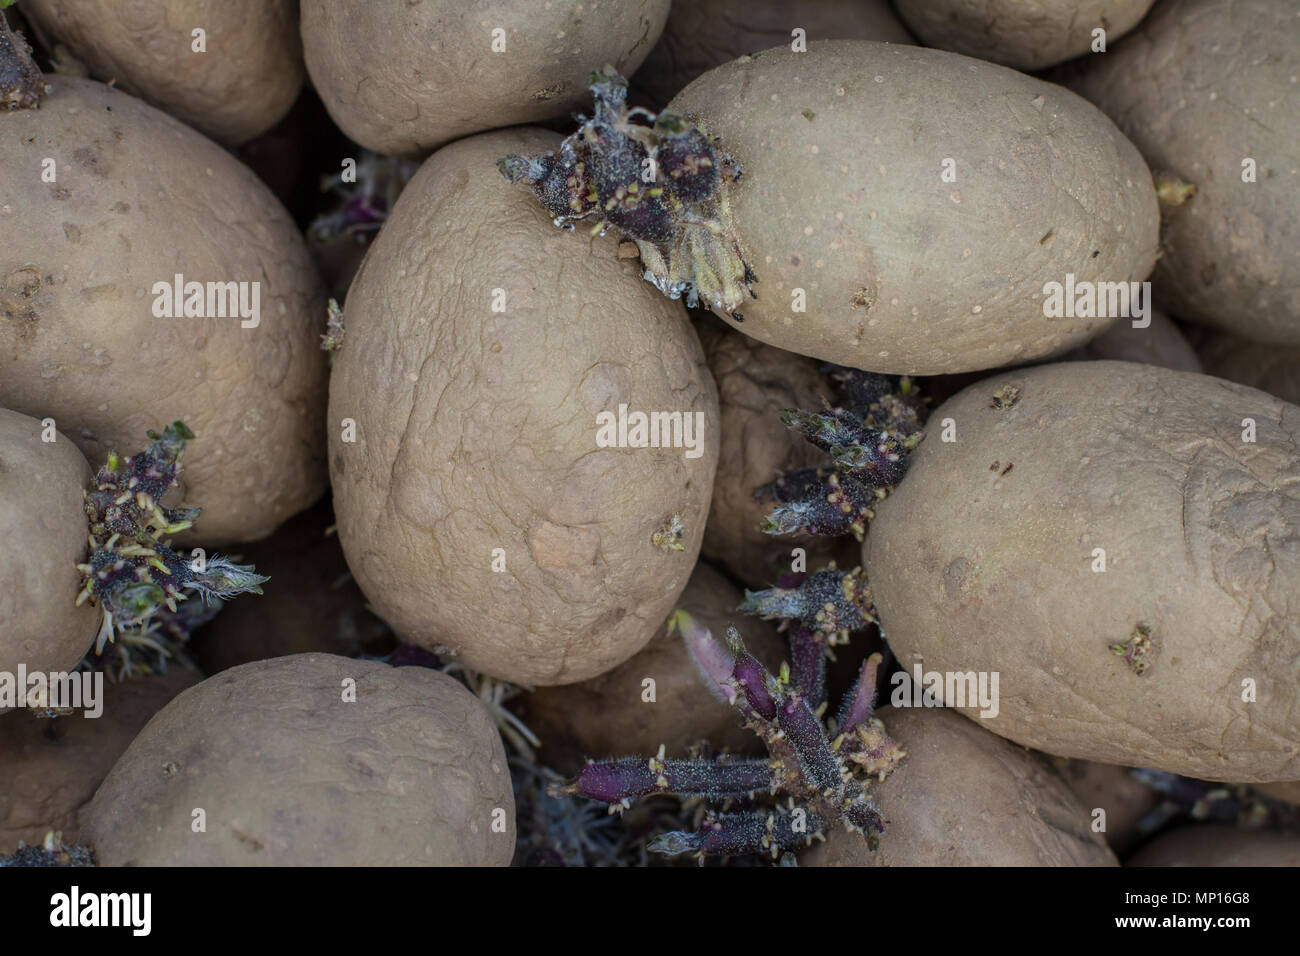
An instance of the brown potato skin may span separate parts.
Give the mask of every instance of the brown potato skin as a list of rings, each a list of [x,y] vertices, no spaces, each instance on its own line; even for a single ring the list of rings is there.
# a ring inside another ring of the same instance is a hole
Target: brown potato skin
[[[710,315],[696,325],[718,391],[721,422],[719,461],[702,549],[703,556],[725,568],[747,586],[762,588],[774,585],[782,574],[791,570],[792,550],[799,546],[807,552],[807,569],[816,570],[837,557],[842,568],[857,564],[857,545],[846,540],[805,535],[767,535],[759,529],[777,502],[755,500],[754,491],[775,480],[780,472],[826,463],[829,457],[782,423],[779,413],[786,408],[819,410],[835,398],[834,390],[811,359],[765,345],[733,330]]]
[[[232,549],[240,559],[271,579],[263,585],[263,594],[230,601],[212,621],[199,629],[190,641],[189,651],[208,675],[249,662],[314,651],[349,656],[386,651],[393,640],[386,626],[365,607],[365,598],[351,576],[336,535],[327,532],[335,520],[328,500],[290,519],[266,540]]]
[[[1241,829],[1221,824],[1199,824],[1178,828],[1155,839],[1141,850],[1127,865],[1137,867],[1300,867],[1300,838],[1293,834]]]
[[[356,580],[377,612],[402,637],[495,677],[530,686],[570,683],[596,676],[632,656],[656,634],[690,576],[702,539],[717,459],[717,394],[684,308],[639,279],[639,267],[618,257],[616,240],[557,230],[528,190],[505,182],[494,163],[507,153],[541,154],[555,148],[557,134],[525,129],[484,134],[452,144],[427,161],[404,192],[353,281],[345,309],[346,343],[332,372],[330,402],[330,464],[340,539]],[[595,416],[624,402],[631,409],[701,411],[705,417],[702,457],[688,459],[681,448],[597,448]],[[676,511],[686,529],[681,552],[652,545],[654,532]],[[345,417],[356,421],[356,442],[344,443],[340,424]],[[495,548],[505,549],[505,574],[491,571]],[[494,289],[504,290],[506,313],[491,312]]]
[[[1300,409],[1257,391],[1206,376],[1120,362],[1080,362],[1001,373],[969,388],[940,406],[904,480],[878,509],[864,548],[866,568],[885,634],[904,669],[1000,673],[1000,714],[980,723],[1020,744],[1061,756],[1155,768],[1208,780],[1255,782],[1295,779],[1300,769],[1300,711],[1294,705],[1300,662],[1300,485]],[[1127,643],[1140,624],[1151,630],[1146,672],[1138,675],[1109,645]],[[1008,385],[1021,390],[1015,404],[998,409],[990,399]],[[954,421],[957,441],[935,441],[935,422]],[[1243,418],[1256,420],[1257,443],[1242,443]],[[1241,700],[1247,677],[1257,682],[1256,702]],[[1106,573],[1093,572],[1096,547],[1105,549]]]
[[[1163,208],[1160,255],[1153,278],[1158,303],[1173,315],[1263,343],[1300,345],[1300,205],[1300,169],[1294,144],[1300,140],[1300,112],[1295,109],[1296,48],[1300,48],[1300,22],[1292,0],[1161,0],[1141,26],[1104,55],[1088,58],[1070,86],[1103,109],[1141,151],[1153,173],[1170,173],[1197,186],[1197,194],[1179,206]],[[1256,183],[1242,182],[1242,160],[1247,157],[1257,160]]]
[[[925,44],[1031,72],[1091,52],[1093,28],[1105,28],[1107,45],[1133,28],[1152,6],[1153,0],[1037,0],[1028,4],[1020,0],[894,0],[899,15]]]
[[[58,433],[53,443],[42,442],[42,422],[0,407],[0,540],[7,543],[0,555],[0,671],[16,674],[19,663],[31,671],[70,671],[94,641],[101,614],[88,604],[74,605],[82,582],[75,565],[87,559],[87,524],[82,494],[92,478],[87,461],[65,434]],[[0,707],[0,717],[9,711]]]
[[[304,76],[295,0],[170,0],[166,3],[140,3],[133,0],[24,0],[23,13],[51,49],[60,43],[89,68],[93,76],[141,98],[227,146],[238,145],[269,129],[288,112],[298,95]],[[192,29],[205,29],[207,53],[192,52]]]
[[[673,4],[662,36],[633,78],[633,88],[646,94],[656,110],[664,105],[698,76],[728,61],[774,47],[792,45],[794,28],[804,29],[806,42],[824,39],[859,39],[908,44],[914,41],[886,0],[802,0],[796,7],[783,0],[698,0]]]
[[[198,682],[199,675],[176,664],[165,673],[117,683],[104,679],[103,715],[91,720],[77,714],[49,720],[25,712],[0,722],[0,766],[5,769],[0,781],[0,856],[13,852],[20,841],[30,846],[38,845],[49,830],[61,832],[64,843],[74,845],[80,841],[79,813],[130,743],[155,713],[182,690]]]
[[[1106,814],[1104,840],[1120,858],[1130,853],[1144,838],[1137,826],[1142,817],[1161,802],[1160,794],[1135,779],[1127,768],[1090,761],[1070,760],[1060,762],[1057,768],[1060,775],[1084,809],[1090,813],[1095,809],[1104,809]]]
[[[1107,330],[1081,348],[1063,357],[1062,361],[1112,360],[1142,363],[1182,371],[1198,373],[1203,371],[1201,362],[1192,346],[1173,321],[1160,311],[1152,309],[1150,323],[1146,328],[1134,328],[1131,319],[1120,319]]]
[[[1300,780],[1257,785],[1254,789],[1267,796],[1279,800],[1296,804],[1300,804]]]
[[[197,435],[186,452],[183,484],[186,502],[204,509],[198,525],[204,547],[257,539],[321,496],[325,486],[324,450],[319,430],[325,401],[326,358],[317,346],[325,312],[323,289],[299,232],[267,188],[220,147],[141,101],[94,81],[55,76],[40,109],[10,113],[0,130],[0,199],[7,238],[0,250],[0,404],[37,417],[52,416],[97,469],[111,450],[129,456],[149,443],[145,433],[182,419]],[[189,281],[261,281],[260,326],[243,329],[239,318],[156,318],[152,287],[180,273]],[[39,181],[44,157],[56,160],[57,184]],[[178,537],[180,545],[196,541],[192,532]]]
[[[1290,346],[1267,345],[1205,327],[1191,329],[1191,340],[1207,374],[1256,388],[1293,404],[1300,404],[1300,345]]]
[[[1137,151],[1103,114],[1067,90],[991,64],[921,47],[847,40],[811,42],[805,54],[778,48],[721,66],[699,78],[673,99],[670,108],[696,118],[745,171],[728,193],[733,228],[755,274],[757,299],[744,303],[739,330],[775,347],[871,371],[930,375],[977,370],[1061,354],[1111,325],[1110,318],[1049,318],[1044,315],[1045,282],[1142,280],[1152,267],[1157,247],[1158,213],[1150,176]],[[943,158],[955,159],[957,183],[941,181]],[[806,313],[793,313],[795,288],[806,292]],[[888,122],[864,124],[863,116],[890,117]]]
[[[552,0],[545,5],[498,0],[468,4],[458,0],[426,0],[422,4],[337,3],[332,0],[302,0],[301,31],[307,69],[332,118],[350,138],[370,149],[391,155],[419,157],[454,139],[485,130],[561,117],[588,106],[587,80],[591,71],[610,64],[630,76],[650,52],[667,19],[670,0]],[[506,52],[492,53],[492,29],[506,30]]]
[[[575,773],[586,759],[653,754],[663,745],[668,757],[685,757],[691,745],[704,740],[715,750],[761,755],[765,752],[759,739],[742,725],[738,711],[711,692],[681,638],[664,628],[636,655],[605,674],[577,684],[539,689],[526,696],[525,722],[542,741],[541,759],[563,773]],[[771,624],[735,612],[743,594],[721,574],[701,560],[675,606],[687,610],[720,638],[733,623],[742,635],[746,648],[775,674],[784,658],[784,643]],[[656,701],[644,702],[642,682],[648,677],[656,681]]]
[[[800,865],[827,866],[1116,866],[1115,856],[1090,826],[1090,815],[1046,762],[943,708],[885,709],[879,713],[889,732],[908,755],[882,783],[873,784],[871,792],[886,822],[874,854],[862,836],[836,827],[800,857]]]
[[[514,804],[504,751],[497,730],[480,702],[453,678],[426,668],[393,668],[381,663],[320,654],[306,654],[249,664],[223,672],[182,693],[151,720],[114,767],[80,817],[84,835],[100,865],[229,866],[507,866],[514,851]],[[191,812],[206,809],[206,833],[193,833]],[[342,701],[342,684],[354,678],[356,702]],[[492,813],[504,809],[506,831],[492,831]]]

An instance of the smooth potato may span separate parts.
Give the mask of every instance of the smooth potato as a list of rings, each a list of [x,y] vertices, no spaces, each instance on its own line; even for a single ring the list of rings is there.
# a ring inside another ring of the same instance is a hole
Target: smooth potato
[[[1114,866],[1115,856],[1090,826],[1091,816],[1047,763],[944,709],[887,709],[879,713],[889,732],[907,754],[899,766],[870,790],[886,822],[877,852],[872,852],[863,836],[832,827],[825,843],[817,844],[800,857],[801,865],[828,866]]]
[[[1104,55],[1089,58],[1071,86],[1102,108],[1135,143],[1155,175],[1169,174],[1196,187],[1196,195],[1163,209],[1161,251],[1154,277],[1158,303],[1174,315],[1264,343],[1300,345],[1300,189],[1300,110],[1296,109],[1300,12],[1293,0],[1162,0],[1140,27]],[[1254,166],[1253,181],[1244,181],[1248,164]]]
[[[447,147],[428,160],[406,188],[354,280],[345,308],[346,343],[332,372],[330,401],[330,462],[340,538],[350,567],[368,600],[399,636],[499,678],[527,685],[571,683],[593,677],[631,657],[655,635],[688,580],[702,539],[717,459],[718,423],[716,391],[684,309],[640,280],[631,261],[618,259],[616,242],[558,231],[528,193],[503,180],[494,163],[502,154],[552,149],[559,136],[534,129],[479,135]],[[694,424],[696,447],[600,447],[597,418],[622,406],[631,411],[680,412]],[[680,518],[680,541],[655,536]],[[344,440],[345,419],[355,423],[355,441]]]
[[[1122,857],[1131,852],[1142,840],[1143,834],[1139,824],[1143,817],[1162,801],[1159,793],[1135,779],[1128,768],[1088,761],[1070,760],[1061,762],[1057,770],[1078,801],[1090,815],[1104,810],[1105,818],[1089,817],[1104,823],[1103,837],[1114,852]]]
[[[223,672],[182,693],[154,716],[124,753],[80,815],[82,830],[100,865],[278,866],[507,866],[514,852],[514,804],[504,751],[497,730],[482,704],[458,682],[435,670],[306,653],[249,664]],[[205,809],[205,831],[193,829],[195,808]]]
[[[9,113],[0,129],[0,217],[7,238],[0,250],[0,405],[55,421],[97,468],[111,450],[129,456],[146,442],[146,432],[179,418],[198,436],[186,454],[183,486],[188,502],[203,507],[200,527],[204,546],[256,539],[320,497],[326,482],[320,430],[325,398],[326,361],[318,346],[326,309],[322,285],[299,232],[267,188],[219,146],[138,99],[94,81],[55,76],[40,109]],[[179,273],[187,283],[244,283],[250,317],[157,317],[159,283],[170,286]]]
[[[21,11],[50,48],[61,44],[95,76],[141,98],[225,144],[238,145],[269,129],[288,112],[298,95],[304,76],[295,0],[170,0],[166,3],[141,3],[134,0],[24,0]],[[202,29],[205,51],[195,51],[195,29]]]
[[[1300,867],[1300,838],[1294,834],[1265,831],[1244,830],[1226,825],[1204,824],[1181,827],[1159,837],[1143,848],[1127,865],[1137,867]]]
[[[1078,362],[1003,373],[964,390],[932,414],[929,432],[898,489],[880,505],[863,550],[868,576],[886,637],[905,670],[1000,673],[1000,712],[978,723],[1014,741],[1058,755],[1169,771],[1208,780],[1259,782],[1294,779],[1300,770],[1300,612],[1300,409],[1258,391],[1205,376],[1122,362]],[[943,422],[955,428],[955,441],[942,441]],[[1242,441],[1251,420],[1255,441]]]
[[[331,0],[302,0],[301,30],[307,69],[332,118],[349,137],[369,149],[392,155],[421,156],[455,138],[480,131],[563,116],[585,105],[587,76],[608,63],[629,75],[644,60],[662,31],[671,0],[552,0],[544,4],[523,4],[502,0],[468,4],[455,0],[427,0],[421,3],[338,3]]]
[[[86,559],[88,528],[82,493],[92,479],[88,463],[66,435],[55,433],[52,443],[41,440],[46,429],[42,422],[0,407],[0,540],[7,543],[0,555],[0,672],[15,674],[20,664],[32,672],[71,671],[91,645],[99,625],[100,613],[88,604],[75,605],[82,579],[75,566]],[[9,710],[0,705],[0,716]]]
[[[1063,358],[1067,360],[1110,360],[1134,362],[1189,372],[1202,372],[1202,365],[1195,350],[1173,321],[1157,310],[1152,310],[1149,325],[1138,329],[1129,319],[1120,320],[1099,336]]]
[[[1036,0],[1031,4],[1020,0],[894,0],[900,17],[927,45],[991,61],[1026,71],[1041,69],[1093,50],[1096,38],[1093,31],[1101,29],[1107,45],[1133,28],[1152,6],[1153,0]]]
[[[668,107],[699,121],[745,172],[729,190],[731,228],[757,278],[755,299],[741,305],[741,331],[778,348],[872,371],[919,374],[970,371],[1060,354],[1108,327],[1111,318],[1047,318],[1043,290],[1047,282],[1143,280],[1156,255],[1158,216],[1151,178],[1137,151],[1102,113],[1066,90],[1009,70],[941,51],[862,40],[810,43],[806,54],[774,49],[721,66],[690,84]],[[945,159],[952,159],[956,182],[944,182]]]
[[[1268,345],[1206,327],[1192,329],[1191,341],[1206,373],[1255,388],[1276,396],[1292,404],[1300,404],[1300,345],[1288,346]]]

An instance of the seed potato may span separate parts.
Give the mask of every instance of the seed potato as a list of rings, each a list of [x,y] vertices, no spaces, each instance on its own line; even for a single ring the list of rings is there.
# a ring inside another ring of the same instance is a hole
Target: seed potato
[[[1192,329],[1192,342],[1206,373],[1264,391],[1292,404],[1300,404],[1300,345],[1290,346],[1267,345],[1205,327]]]
[[[319,427],[325,399],[326,361],[317,345],[325,311],[322,286],[297,228],[264,185],[220,147],[142,101],[94,81],[54,75],[40,109],[9,112],[0,126],[0,198],[7,239],[0,250],[0,404],[35,417],[50,416],[97,468],[111,450],[127,456],[140,448],[147,431],[179,418],[198,435],[186,456],[185,497],[201,505],[204,546],[257,539],[321,496],[326,479]],[[245,282],[250,314],[255,288],[259,301],[257,324],[242,318],[158,317],[154,310],[173,297],[155,290],[156,284],[173,285],[178,273],[191,282],[206,283]],[[56,181],[45,182],[42,170],[52,170]]]
[[[1137,151],[1100,112],[1064,89],[997,66],[940,51],[865,41],[810,42],[806,54],[779,48],[721,66],[694,81],[668,107],[698,120],[745,172],[730,189],[731,225],[757,278],[754,299],[739,306],[741,331],[776,347],[872,371],[923,375],[970,371],[1062,353],[1108,327],[1110,318],[1046,318],[1043,289],[1046,282],[1143,280],[1151,269],[1157,246],[1158,213],[1151,178]],[[945,159],[951,159],[956,182],[944,182]]]
[[[1114,852],[1122,857],[1130,853],[1144,838],[1138,822],[1161,802],[1159,794],[1133,777],[1129,768],[1089,761],[1069,760],[1058,766],[1059,773],[1079,802],[1090,815],[1099,810],[1105,811],[1103,837]]]
[[[961,392],[932,414],[929,430],[899,488],[881,504],[864,546],[865,565],[885,635],[905,670],[999,673],[1000,712],[978,723],[1020,744],[1062,756],[1160,769],[1208,780],[1259,782],[1295,779],[1300,769],[1300,518],[1300,409],[1258,391],[1205,376],[1119,362],[1060,363],[994,376]],[[1247,418],[1254,422],[1255,442],[1242,441]],[[941,440],[945,420],[955,428],[955,442]]]
[[[484,130],[560,117],[585,106],[588,73],[609,63],[629,76],[649,54],[667,19],[670,0],[556,0],[543,4],[494,0],[469,5],[458,0],[428,0],[422,3],[338,3],[331,0],[302,0],[301,30],[307,69],[332,118],[349,137],[369,149],[392,155],[421,156],[455,138]]]
[[[1152,310],[1149,325],[1143,328],[1134,327],[1132,319],[1121,319],[1099,336],[1064,358],[1068,360],[1110,360],[1134,362],[1189,372],[1202,372],[1202,366],[1196,352],[1174,322],[1158,310]]]
[[[503,747],[494,724],[479,701],[451,677],[426,668],[393,668],[381,663],[320,654],[304,654],[249,664],[223,672],[182,693],[151,720],[114,767],[80,817],[84,835],[100,865],[279,866],[507,866],[514,851],[514,805]],[[205,831],[194,830],[195,808],[206,810]],[[349,681],[354,681],[354,701],[345,700]]]
[[[20,664],[32,672],[67,671],[73,668],[92,643],[99,625],[100,613],[87,604],[74,605],[81,584],[76,565],[86,558],[88,527],[81,494],[92,478],[88,463],[66,435],[56,433],[54,442],[43,441],[43,422],[0,407],[0,540],[7,544],[0,552],[0,672],[15,674]],[[0,707],[0,716],[9,708]]]
[[[1162,0],[1140,27],[1104,55],[1089,58],[1071,86],[1104,110],[1135,143],[1155,175],[1169,174],[1196,187],[1196,195],[1163,209],[1161,251],[1154,278],[1158,302],[1174,315],[1264,343],[1300,345],[1300,193],[1300,109],[1296,109],[1300,10],[1292,0]],[[1253,181],[1243,181],[1251,161]]]
[[[88,68],[92,75],[139,97],[228,146],[239,145],[267,130],[286,114],[297,98],[304,76],[295,0],[170,0],[165,4],[135,2],[131,0],[22,0],[21,11],[51,48],[59,43]],[[203,30],[204,51],[195,51],[195,29]]]
[[[1300,866],[1300,838],[1293,834],[1246,830],[1220,824],[1202,824],[1182,827],[1162,835],[1142,849],[1127,865],[1138,867],[1293,867]]]
[[[445,148],[425,163],[405,191],[360,268],[345,305],[346,343],[333,370],[330,400],[330,465],[340,537],[351,571],[374,608],[400,636],[495,677],[526,685],[571,683],[596,676],[632,656],[656,634],[690,576],[702,539],[718,454],[717,393],[682,305],[662,297],[618,254],[616,241],[558,231],[528,193],[503,180],[494,163],[506,153],[546,152],[560,137],[533,129],[478,135]],[[679,411],[704,423],[697,447],[599,447],[596,416],[630,411]],[[344,440],[343,420],[355,422],[355,442]],[[672,541],[673,515],[680,517],[680,540]]]
[[[1091,817],[1057,773],[1040,758],[1014,746],[943,708],[886,709],[879,713],[890,734],[907,753],[901,764],[871,790],[886,823],[875,853],[862,836],[836,828],[799,858],[801,865],[832,866],[1116,866],[1115,856],[1090,826]]]

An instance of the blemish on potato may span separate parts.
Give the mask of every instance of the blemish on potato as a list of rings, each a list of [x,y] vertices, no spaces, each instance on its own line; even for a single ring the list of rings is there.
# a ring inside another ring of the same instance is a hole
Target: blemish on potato
[[[1003,386],[996,391],[992,397],[990,407],[996,409],[1005,409],[1013,407],[1019,400],[1021,391],[1017,386],[1008,384]]]

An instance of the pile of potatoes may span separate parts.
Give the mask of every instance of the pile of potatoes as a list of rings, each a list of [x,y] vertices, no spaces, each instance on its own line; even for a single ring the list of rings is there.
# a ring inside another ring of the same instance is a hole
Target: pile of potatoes
[[[589,758],[714,750],[764,755],[666,622],[680,608],[720,635],[731,623],[774,673],[787,653],[779,628],[736,613],[744,596],[804,567],[863,567],[879,628],[836,650],[835,682],[879,646],[883,703],[899,672],[996,676],[997,707],[950,699],[879,711],[907,757],[871,791],[887,824],[877,846],[837,829],[798,854],[802,866],[1297,865],[1297,832],[1191,823],[1154,832],[1155,797],[1127,767],[1254,787],[1274,801],[1300,803],[1300,95],[1300,11],[1291,0],[1098,0],[1036,3],[887,0],[579,0],[464,2],[18,0],[0,38],[0,265],[0,674],[73,671],[92,648],[101,612],[76,600],[88,534],[81,493],[108,455],[139,451],[149,430],[180,420],[194,432],[174,502],[203,508],[174,547],[235,554],[270,576],[264,594],[231,601],[162,672],[106,685],[103,718],[40,715],[0,696],[0,857],[53,831],[92,850],[99,865],[510,865],[533,833],[522,812],[537,767],[572,775]],[[752,270],[744,309],[693,307],[656,289],[632,242],[594,220],[568,231],[496,161],[552,153],[590,105],[589,74],[608,66],[629,78],[628,103],[693,122],[740,172],[725,183],[723,235]],[[878,503],[864,539],[765,535],[760,486],[825,458],[781,423],[783,408],[825,409],[837,400],[824,363],[910,378],[930,403],[927,432],[899,485]],[[330,196],[344,195],[352,255],[326,255],[303,239]],[[395,202],[374,198],[370,156],[419,164]],[[641,413],[677,423],[671,440],[639,442],[621,425]]]

